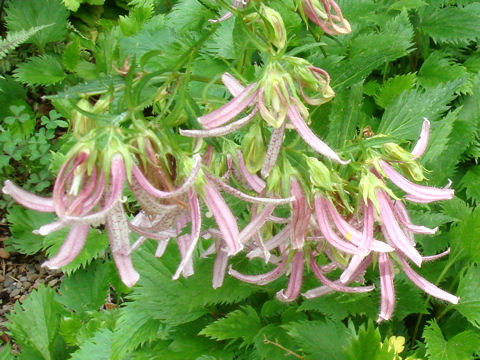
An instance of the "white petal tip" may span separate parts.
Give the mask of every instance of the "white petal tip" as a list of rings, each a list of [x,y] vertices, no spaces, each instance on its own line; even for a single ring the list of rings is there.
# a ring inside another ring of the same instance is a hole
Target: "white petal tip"
[[[121,279],[124,284],[129,288],[134,286],[138,281],[140,277],[140,276],[136,271],[135,273],[128,276],[128,278],[123,278]]]

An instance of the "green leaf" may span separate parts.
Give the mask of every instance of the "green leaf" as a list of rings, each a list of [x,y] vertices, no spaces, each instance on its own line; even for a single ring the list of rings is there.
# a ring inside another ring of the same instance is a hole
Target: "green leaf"
[[[62,55],[62,62],[66,69],[70,71],[74,71],[78,64],[80,59],[80,45],[78,41],[74,41],[69,44],[66,47]]]
[[[30,85],[51,85],[63,80],[67,76],[64,72],[60,61],[58,57],[53,55],[48,54],[42,56],[32,57],[26,62],[18,65],[14,72],[14,76],[22,83]]]
[[[11,314],[7,315],[8,320],[7,327],[11,332],[16,342],[23,347],[31,349],[35,353],[40,354],[44,359],[49,360],[54,359],[54,342],[57,340],[60,321],[64,311],[59,303],[55,299],[55,293],[53,289],[46,288],[42,284],[38,290],[34,291],[24,299],[23,304],[15,303],[14,310]]]
[[[480,328],[480,295],[476,285],[480,283],[480,267],[476,265],[471,265],[460,279],[457,294],[460,298],[459,304],[455,307],[462,315],[466,317],[468,321],[478,328]]]
[[[327,143],[334,148],[342,148],[345,142],[353,139],[355,135],[357,127],[362,122],[362,118],[365,116],[361,109],[363,97],[363,83],[361,82],[352,86],[351,90],[346,90],[336,95],[332,102],[332,106],[329,118],[329,128],[326,140]]]
[[[424,88],[432,88],[442,84],[444,84],[457,79],[470,77],[465,67],[457,63],[455,63],[453,59],[446,54],[439,51],[431,53],[422,65],[418,73],[418,81]],[[471,83],[466,80],[458,90],[461,93],[467,93],[471,92]]]
[[[0,60],[4,57],[11,51],[21,44],[26,42],[28,39],[41,30],[51,25],[45,25],[41,26],[33,27],[27,30],[14,31],[7,34],[6,38],[0,40]]]
[[[403,281],[395,279],[395,288],[396,298],[395,307],[393,315],[398,320],[402,320],[406,317],[411,314],[427,314],[428,312],[425,303],[425,299],[424,294],[421,290],[408,280]]]
[[[0,351],[0,360],[13,360],[15,359],[13,355],[11,353],[11,347],[10,343],[6,343]]]
[[[470,261],[477,263],[480,263],[480,243],[473,234],[477,234],[480,230],[480,207],[477,207],[452,229],[450,232],[452,240],[452,246],[454,253],[459,252]]]
[[[80,345],[80,349],[74,352],[71,356],[70,360],[91,360],[93,355],[94,360],[111,360],[111,346],[113,337],[113,333],[107,329],[99,329],[93,336],[92,338],[85,342]]]
[[[404,10],[402,9],[408,10],[413,9],[417,9],[428,5],[429,4],[421,0],[396,0],[388,9],[388,11],[395,10]]]
[[[424,329],[423,334],[426,344],[428,359],[437,360],[460,360],[474,359],[473,354],[477,352],[480,346],[480,335],[472,331],[464,331],[447,340],[445,339],[441,330],[437,323],[435,321],[431,321],[431,323]]]
[[[209,54],[211,56],[215,58],[234,59],[236,54],[235,50],[236,46],[233,34],[235,26],[235,20],[236,19],[232,18],[228,20],[221,22],[220,25],[209,41],[205,42],[205,47]]]
[[[215,18],[216,14],[211,11],[198,0],[178,0],[175,4],[167,16],[167,21],[168,25],[180,32],[193,29],[203,25],[205,21],[211,18]]]
[[[105,304],[108,290],[110,285],[109,282],[113,270],[111,264],[99,260],[92,263],[84,269],[80,269],[71,274],[68,278],[64,278],[61,283],[60,292],[62,295],[57,300],[70,309],[79,313],[85,311],[95,311]]]
[[[345,349],[346,359],[351,360],[363,359],[376,360],[394,360],[396,357],[393,351],[389,352],[387,347],[382,345],[380,332],[378,327],[376,328],[370,320],[367,325],[362,325],[356,335],[352,339]]]
[[[60,41],[64,39],[67,34],[67,21],[69,14],[67,10],[60,0],[44,0],[40,1],[34,0],[23,0],[21,1],[10,1],[6,10],[6,25],[9,31],[26,31],[32,28],[52,24],[52,26],[46,27],[30,37],[28,41],[33,43],[40,48],[44,48],[47,43],[54,41]]]
[[[431,121],[438,120],[442,113],[448,110],[448,104],[454,99],[455,93],[463,81],[457,80],[427,91],[423,91],[416,89],[404,92],[399,96],[386,108],[379,126],[377,133],[394,136],[410,140],[415,139],[419,136],[424,117],[426,117]]]
[[[32,210],[26,209],[18,205],[15,205],[10,207],[7,217],[8,222],[11,224],[10,229],[12,236],[8,239],[7,244],[12,247],[17,251],[24,254],[32,255],[40,251],[43,247],[43,236],[33,234],[32,231],[47,223],[54,221],[55,217],[53,214],[36,212]]]
[[[380,107],[384,108],[388,105],[398,96],[404,91],[411,90],[414,86],[417,80],[415,74],[410,73],[389,78],[379,89],[375,96],[375,101]]]
[[[261,327],[260,320],[256,311],[252,307],[247,305],[248,306],[243,306],[239,309],[229,313],[225,317],[218,320],[204,328],[199,334],[209,337],[216,340],[238,339],[241,338],[243,339],[241,347],[253,343],[254,338]]]
[[[469,199],[473,199],[477,205],[480,201],[480,166],[476,165],[467,170],[460,183],[460,189],[466,189],[466,194]]]
[[[344,356],[340,350],[348,345],[352,333],[340,322],[327,321],[303,321],[281,326],[287,331],[288,335],[292,337],[299,346],[300,350],[308,354],[311,359],[343,360]]]
[[[272,323],[262,328],[256,336],[255,339],[255,347],[256,353],[261,360],[283,359],[291,353],[292,351],[298,355],[303,355],[299,352],[298,347],[294,341],[281,326]],[[293,358],[291,355],[289,358]]]
[[[471,41],[478,39],[480,36],[480,17],[476,8],[473,5],[462,8],[458,7],[445,7],[436,10],[425,18],[422,22],[420,27],[421,31],[430,36],[436,43],[466,44]]]
[[[62,0],[63,3],[67,9],[75,13],[83,2],[83,0]]]

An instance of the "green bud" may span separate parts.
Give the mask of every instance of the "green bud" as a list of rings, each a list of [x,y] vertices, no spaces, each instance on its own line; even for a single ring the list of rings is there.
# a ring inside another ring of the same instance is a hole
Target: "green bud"
[[[306,159],[309,169],[310,180],[313,184],[319,188],[328,190],[333,191],[332,181],[329,169],[320,161],[318,159],[311,157],[306,157]]]
[[[287,34],[283,20],[280,14],[275,10],[262,4],[261,5],[260,9],[263,20],[263,26],[265,34],[268,40],[280,51],[285,47],[287,38]]]
[[[399,161],[398,165],[404,172],[408,173],[413,180],[417,181],[421,181],[425,179],[424,174],[423,175],[424,170],[418,162],[414,160],[410,152],[407,151],[397,144],[393,143],[385,143],[384,146],[385,151],[391,159]]]
[[[94,120],[83,114],[79,110],[73,109],[71,117],[72,129],[75,134],[82,136],[87,134],[95,127]],[[81,109],[89,112],[93,112],[93,107],[87,99],[82,99],[77,103],[77,107]]]
[[[261,126],[257,123],[250,127],[249,131],[244,137],[241,146],[242,151],[246,166],[250,173],[256,173],[262,168],[264,161],[266,153],[266,147],[263,139]]]

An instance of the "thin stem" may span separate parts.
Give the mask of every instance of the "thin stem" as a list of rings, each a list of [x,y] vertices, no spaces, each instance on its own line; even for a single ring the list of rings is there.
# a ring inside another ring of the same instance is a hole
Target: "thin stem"
[[[298,359],[303,360],[305,359],[305,356],[301,355],[298,354],[279,344],[277,339],[274,340],[276,341],[272,341],[267,338],[265,334],[264,336],[264,344],[269,344],[273,345],[286,352],[287,354],[292,356]]]

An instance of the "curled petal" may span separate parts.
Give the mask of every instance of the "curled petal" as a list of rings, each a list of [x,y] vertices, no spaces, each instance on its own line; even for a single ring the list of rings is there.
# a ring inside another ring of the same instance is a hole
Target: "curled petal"
[[[232,17],[233,15],[229,10],[228,12],[224,14],[224,15],[217,19],[209,19],[208,21],[211,23],[216,23],[224,21]]]
[[[387,176],[395,185],[408,194],[405,198],[412,199],[417,199],[421,201],[426,203],[435,201],[446,200],[453,198],[454,194],[454,190],[452,189],[439,188],[424,186],[412,183],[395,170],[395,169],[386,162],[382,160],[379,161],[381,167]]]
[[[107,216],[106,221],[106,228],[109,239],[112,255],[122,281],[126,286],[131,287],[139,280],[139,274],[134,268],[132,263],[129,238],[128,222],[123,209],[121,202],[117,201],[111,211]]]
[[[34,234],[45,236],[49,234],[59,230],[69,225],[69,223],[62,220],[58,220],[56,221],[42,226],[38,229],[33,231]]]
[[[299,249],[303,247],[305,237],[312,213],[312,211],[306,200],[305,195],[302,189],[300,184],[297,180],[292,178],[290,182],[290,193],[295,200],[292,204],[293,211],[292,216],[292,229],[291,233],[292,241],[292,247],[295,249]]]
[[[405,229],[413,233],[424,234],[428,234],[433,235],[438,229],[438,227],[432,228],[412,224],[407,210],[404,204],[400,201],[395,201],[393,208],[395,212],[397,218]]]
[[[285,120],[280,127],[276,129],[273,129],[265,157],[265,160],[261,170],[261,175],[265,178],[267,177],[271,170],[275,165],[282,146],[286,125]]]
[[[202,116],[198,118],[199,123],[206,129],[211,129],[222,125],[230,121],[242,112],[242,111],[253,103],[257,95],[257,91],[251,91],[256,87],[256,83],[252,83],[243,90],[239,95],[235,97],[229,102],[217,109],[206,115]]]
[[[415,146],[411,152],[412,156],[413,154],[413,159],[417,159],[418,158],[423,154],[427,147],[429,139],[430,127],[430,123],[428,119],[424,117],[424,120],[421,131],[420,136]]]
[[[239,232],[237,223],[230,209],[213,184],[210,183],[208,179],[205,179],[204,189],[205,191],[205,195],[204,199],[207,206],[213,215],[222,234],[226,245],[228,249],[228,255],[233,255],[241,251],[243,247],[239,240]]]
[[[199,172],[201,165],[201,155],[194,155],[195,163],[189,175],[181,186],[173,191],[167,192],[156,189],[145,177],[137,166],[133,163],[132,172],[133,176],[135,177],[139,184],[147,193],[156,198],[169,199],[183,194],[189,190],[193,184]]]
[[[72,225],[72,226],[64,242],[55,256],[50,259],[42,264],[42,267],[47,267],[50,269],[57,269],[68,264],[74,260],[78,255],[81,251],[85,243],[88,233],[90,226],[88,225]]]
[[[276,295],[278,300],[285,302],[293,301],[297,298],[300,293],[303,280],[304,261],[303,252],[299,251],[294,256],[292,263],[292,267],[290,276],[288,284],[286,291],[280,290]]]
[[[156,198],[152,198],[152,196],[145,190],[141,186],[136,178],[132,176],[132,181],[130,185],[133,194],[140,205],[144,211],[150,214],[160,215],[164,215],[173,211],[177,209],[179,205],[168,205],[159,203]]]
[[[268,218],[275,208],[275,205],[266,205],[262,211],[252,219],[250,223],[240,232],[239,237],[239,241],[243,244],[249,240],[253,235],[258,232],[263,225],[264,225]]]
[[[387,194],[382,190],[376,190],[376,196],[379,204],[380,214],[383,224],[382,229],[387,238],[391,241],[393,245],[402,252],[418,266],[420,267],[422,262],[422,257],[418,251],[414,248],[405,234],[401,229],[395,217],[391,208],[391,204]]]
[[[264,248],[269,251],[280,246],[281,245],[286,243],[289,239],[290,234],[291,230],[291,224],[287,224],[283,229],[270,239],[264,243]],[[257,248],[248,253],[247,256],[250,259],[257,257],[262,257],[263,253],[263,249]]]
[[[251,174],[248,170],[245,164],[242,153],[241,151],[237,151],[237,158],[239,165],[240,172],[247,183],[255,192],[260,193],[264,190],[265,186],[266,186],[265,181],[260,178],[255,174]]]
[[[2,189],[3,193],[9,195],[17,202],[23,206],[30,209],[41,212],[55,212],[53,200],[54,199],[50,198],[41,197],[30,193],[17,186],[12,182],[10,180],[6,180]]]
[[[429,294],[434,297],[447,301],[453,304],[458,304],[459,298],[439,288],[425,279],[415,272],[413,270],[402,256],[398,254],[399,259],[403,266],[403,269],[402,269],[407,276],[414,284],[425,292]]]
[[[230,267],[228,273],[232,276],[236,278],[241,281],[253,284],[261,285],[265,285],[277,279],[286,272],[286,268],[287,260],[285,257],[282,262],[275,268],[271,271],[264,274],[256,275],[246,275],[238,272]]]
[[[223,245],[218,249],[214,264],[213,271],[212,284],[212,288],[216,289],[222,286],[228,264],[228,255],[227,250]]]
[[[221,77],[222,81],[229,91],[234,97],[239,96],[245,88],[239,81],[230,74],[226,72]]]
[[[425,256],[423,257],[423,261],[433,261],[445,256],[449,254],[450,252],[450,248],[448,248],[448,249],[441,253],[434,255],[429,256]]]
[[[288,115],[291,122],[297,131],[299,135],[303,138],[306,143],[311,146],[314,150],[327,157],[334,161],[344,165],[349,163],[351,160],[345,161],[341,160],[334,150],[332,149],[325,143],[317,137],[307,125],[295,105],[290,105],[288,108]]]
[[[393,313],[395,302],[395,293],[393,279],[394,277],[389,257],[390,256],[384,253],[380,253],[378,258],[380,275],[381,303],[380,313],[378,317],[377,322],[379,322],[390,319]]]

